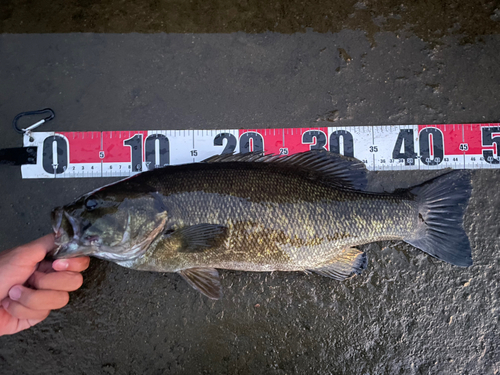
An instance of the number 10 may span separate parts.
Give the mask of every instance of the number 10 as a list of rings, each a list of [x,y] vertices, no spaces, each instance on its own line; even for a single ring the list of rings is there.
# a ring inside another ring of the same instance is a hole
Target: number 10
[[[148,169],[150,170],[167,165],[169,165],[169,140],[165,135],[159,134],[154,134],[147,137],[145,141],[145,161]],[[131,167],[132,172],[138,172],[142,171],[143,153],[142,154],[143,134],[135,134],[134,136],[128,139],[124,140],[123,144],[131,148]]]

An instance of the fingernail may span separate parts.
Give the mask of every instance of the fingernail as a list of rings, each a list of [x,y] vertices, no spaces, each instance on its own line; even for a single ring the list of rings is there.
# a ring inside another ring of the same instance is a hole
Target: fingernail
[[[10,301],[8,300],[4,300],[2,304],[4,308],[4,309],[8,309],[9,305],[10,305]]]
[[[57,260],[53,262],[53,267],[58,270],[64,270],[68,268],[69,264],[70,263],[66,260]]]
[[[22,292],[22,289],[16,285],[9,290],[9,297],[13,300],[17,301],[21,296]]]

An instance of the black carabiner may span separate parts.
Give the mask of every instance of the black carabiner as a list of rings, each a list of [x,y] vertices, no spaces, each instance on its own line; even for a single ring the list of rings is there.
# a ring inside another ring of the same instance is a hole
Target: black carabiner
[[[23,112],[16,115],[12,122],[12,125],[14,129],[17,133],[24,134],[26,131],[26,129],[19,129],[17,125],[18,120],[22,117],[27,116],[49,113],[50,115],[39,121],[37,127],[45,122],[52,120],[55,116],[55,115],[54,111],[50,108],[44,108],[44,109],[32,111]],[[35,127],[31,128],[34,129]],[[30,130],[32,129],[27,129]]]

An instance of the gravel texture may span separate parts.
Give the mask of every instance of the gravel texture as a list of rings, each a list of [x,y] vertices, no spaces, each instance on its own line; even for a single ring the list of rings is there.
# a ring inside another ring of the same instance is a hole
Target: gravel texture
[[[474,266],[464,269],[442,263],[405,244],[390,242],[364,246],[370,259],[366,272],[342,283],[321,276],[296,273],[253,273],[221,271],[225,297],[216,303],[202,296],[175,274],[159,274],[128,270],[107,262],[93,260],[80,290],[72,294],[70,304],[32,329],[13,336],[0,338],[0,365],[2,374],[307,374],[500,374],[500,228],[495,217],[500,214],[500,199],[495,187],[500,181],[500,170],[473,171],[473,193],[464,223],[473,248]],[[62,131],[105,130],[287,127],[354,125],[496,122],[500,119],[500,90],[498,9],[493,6],[484,19],[493,21],[495,28],[474,32],[445,31],[428,39],[415,30],[426,26],[424,21],[416,26],[403,20],[397,31],[383,27],[367,34],[366,28],[308,29],[302,33],[285,34],[278,28],[255,28],[256,34],[247,34],[245,27],[229,29],[235,33],[187,34],[14,34],[23,32],[82,31],[170,31],[162,29],[107,28],[103,20],[97,27],[74,25],[65,29],[66,18],[52,29],[40,26],[47,17],[42,14],[37,27],[18,26],[13,17],[25,8],[2,6],[0,14],[4,34],[0,35],[0,116],[3,132],[0,147],[20,146],[21,138],[10,129],[10,122],[17,112],[50,106],[57,111],[56,119],[41,129]],[[0,233],[3,249],[18,245],[50,231],[49,210],[112,179],[22,180],[18,167],[2,167]],[[387,190],[416,184],[437,174],[436,172],[372,173],[372,187]],[[372,23],[381,22],[376,13],[368,16]],[[370,9],[360,1],[354,7]]]

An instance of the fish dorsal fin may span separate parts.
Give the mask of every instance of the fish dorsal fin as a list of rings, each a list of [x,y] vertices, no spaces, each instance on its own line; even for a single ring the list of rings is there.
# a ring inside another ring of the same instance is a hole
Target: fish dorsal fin
[[[354,274],[359,274],[367,267],[367,258],[366,253],[362,252],[355,248],[347,248],[334,258],[327,264],[322,265],[317,268],[308,270],[324,276],[332,278],[341,281]]]
[[[219,275],[217,270],[213,268],[188,268],[190,269],[181,270],[179,273],[192,287],[208,297],[216,300],[221,298],[223,294],[221,285]]]
[[[309,172],[316,172],[309,175],[310,179],[323,179],[333,185],[341,187],[359,190],[364,190],[367,183],[367,170],[365,164],[359,160],[354,158],[345,156],[324,150],[311,150],[311,151],[285,156],[271,154],[265,155],[260,152],[254,152],[243,154],[226,154],[213,156],[205,160],[206,163],[231,162],[259,162],[284,164],[305,170]]]
[[[179,243],[178,252],[185,253],[193,253],[202,252],[208,249],[219,246],[226,237],[227,231],[227,227],[214,224],[203,223],[184,227],[165,234],[165,235],[173,240]]]

